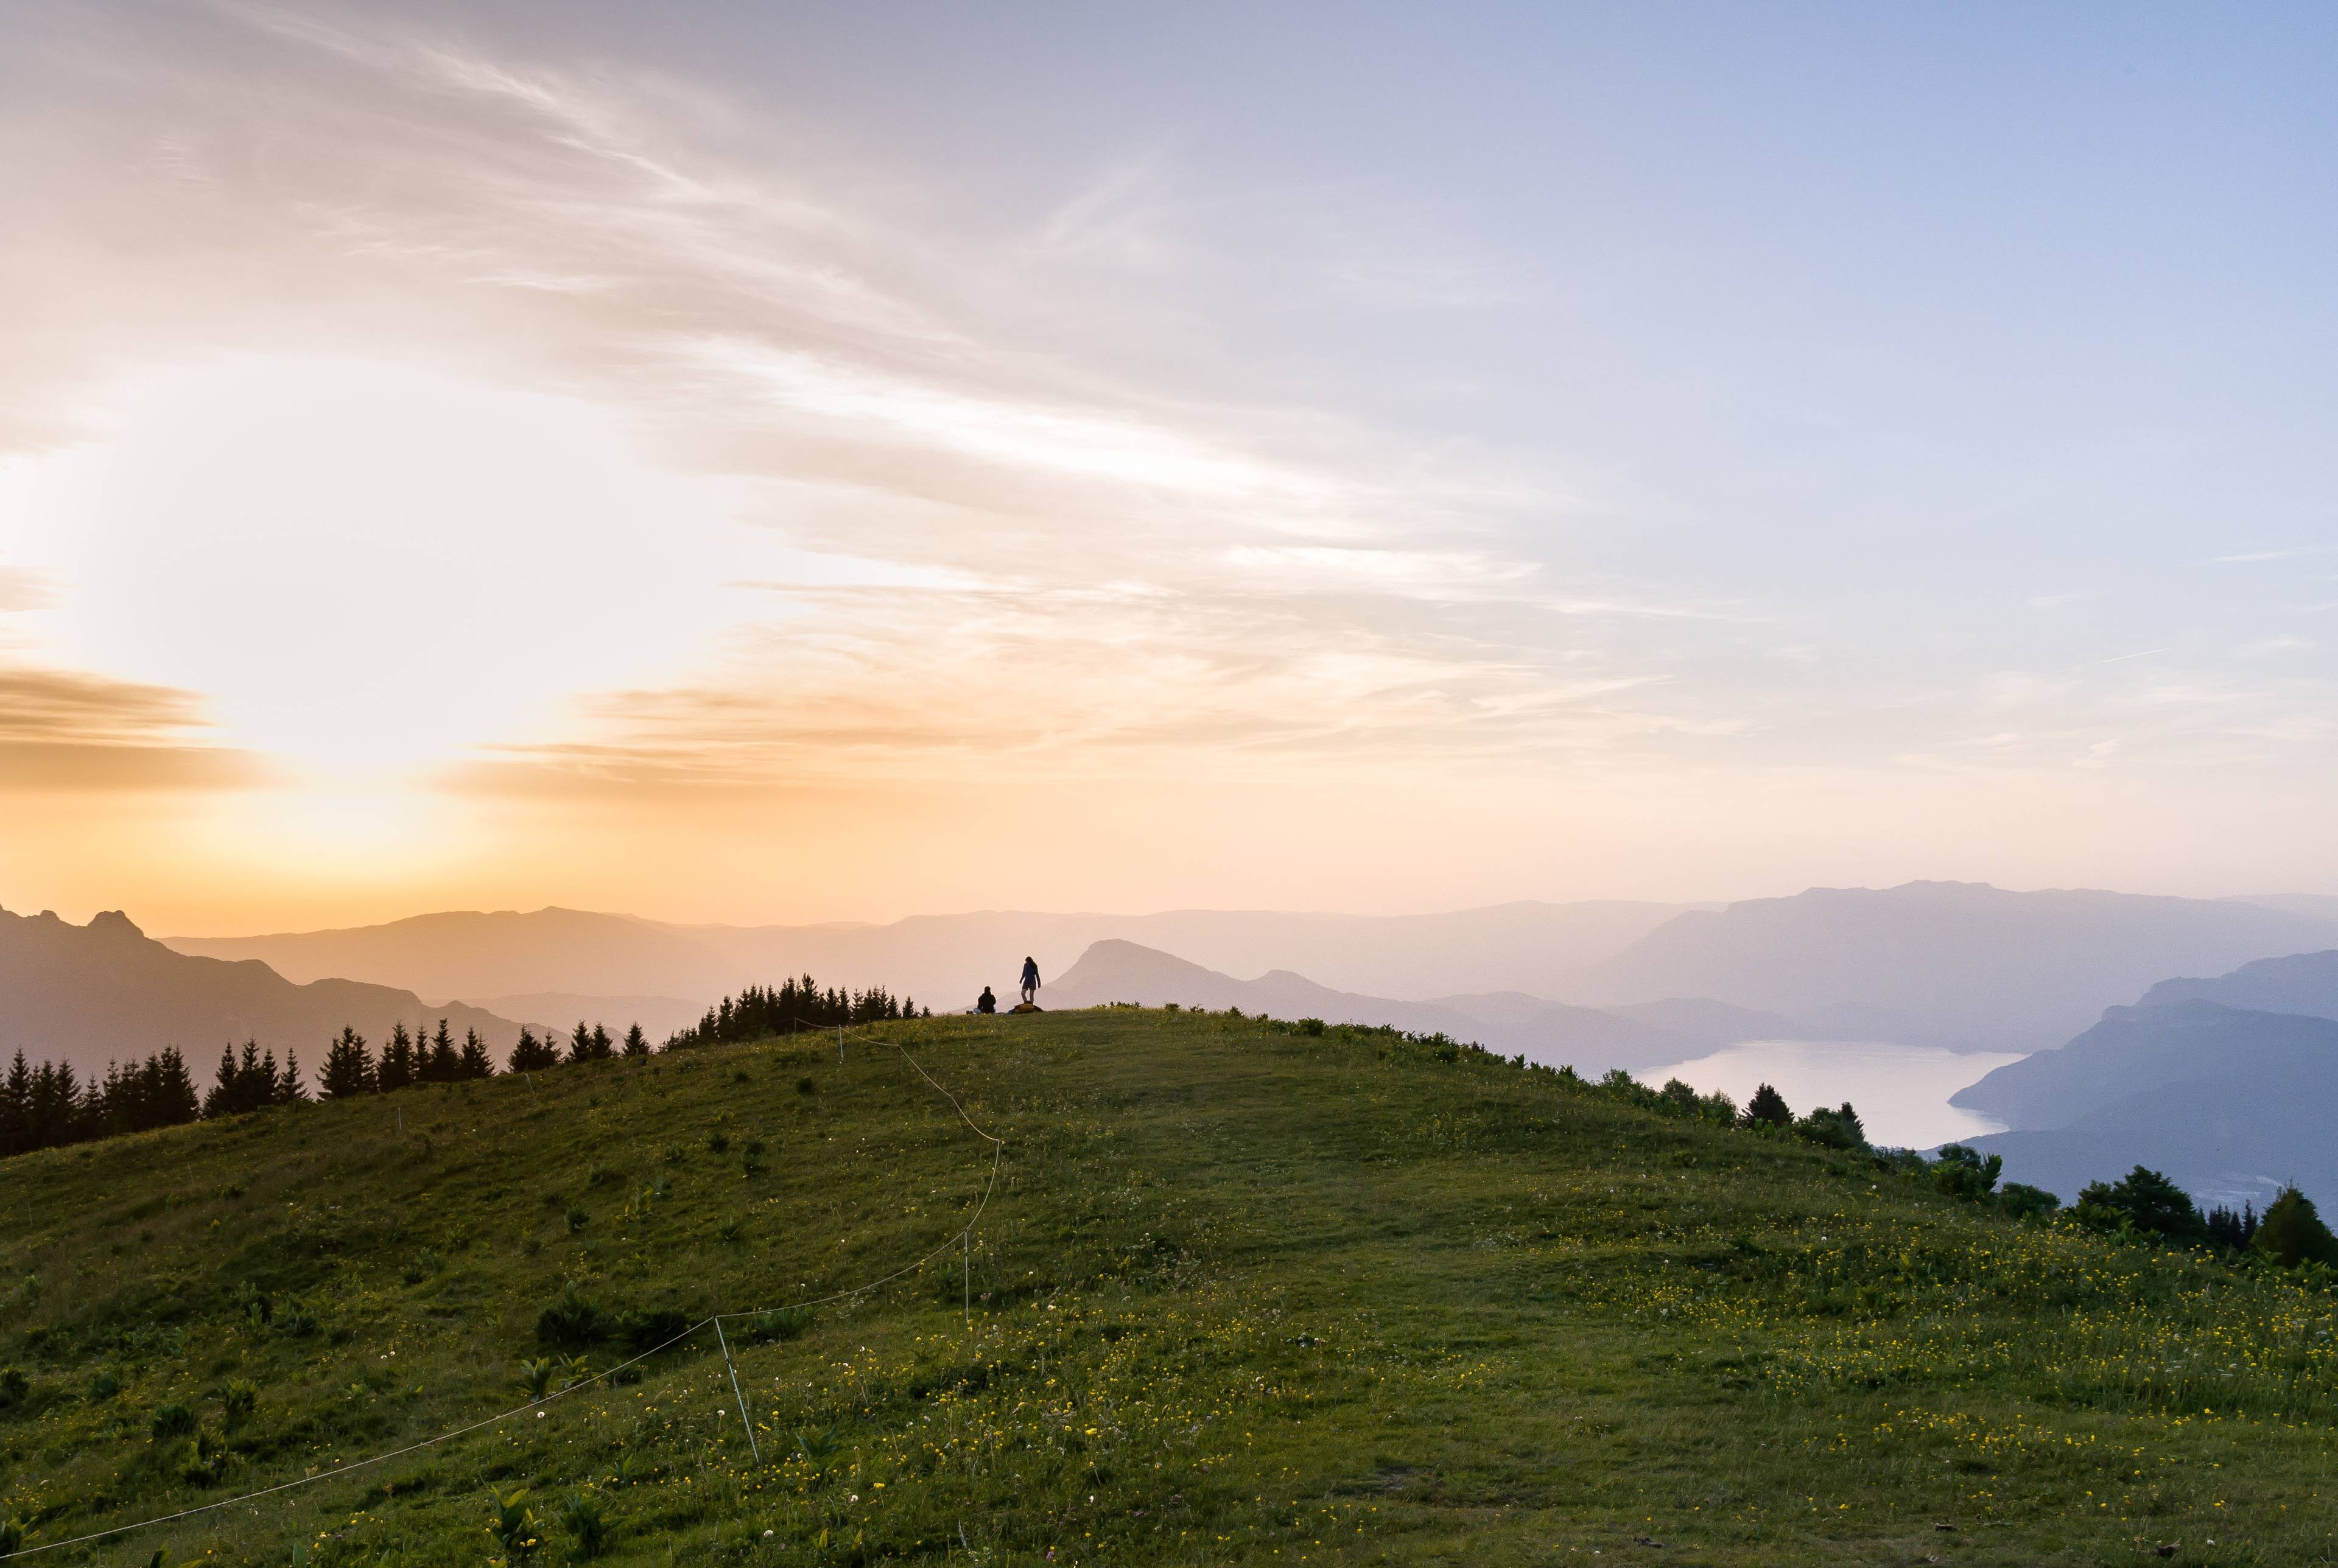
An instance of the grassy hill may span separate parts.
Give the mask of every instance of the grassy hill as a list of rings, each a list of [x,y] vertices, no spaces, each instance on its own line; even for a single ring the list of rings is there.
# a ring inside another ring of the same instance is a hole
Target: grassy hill
[[[1988,1213],[1846,1156],[1651,1112],[1546,1073],[1379,1034],[1144,1010],[883,1024],[838,1059],[833,1038],[699,1050],[260,1115],[31,1155],[0,1164],[0,1264],[8,1298],[0,1378],[0,1511],[28,1522],[27,1547],[219,1500],[421,1439],[522,1402],[523,1361],[555,1391],[578,1372],[619,1370],[514,1417],[367,1469],[29,1562],[432,1564],[513,1561],[490,1528],[493,1489],[531,1488],[509,1511],[526,1561],[641,1563],[2110,1563],[2177,1542],[2176,1563],[2328,1562],[2338,1511],[2326,1498],[2338,1418],[2334,1298],[2280,1278]],[[739,1393],[709,1330],[622,1367],[638,1349],[712,1314],[828,1296],[898,1271],[948,1242],[987,1189],[993,1152],[894,1049],[905,1044],[1006,1147],[963,1281],[953,1258],[811,1312],[727,1321]]]

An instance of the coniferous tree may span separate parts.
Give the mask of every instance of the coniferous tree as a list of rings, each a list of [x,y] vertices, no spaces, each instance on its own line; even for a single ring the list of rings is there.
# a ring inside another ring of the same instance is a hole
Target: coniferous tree
[[[651,1053],[651,1047],[643,1031],[638,1022],[634,1022],[624,1038],[622,1048],[623,1054],[627,1057],[643,1057]]]
[[[381,1092],[389,1093],[407,1088],[416,1082],[418,1065],[413,1040],[403,1023],[394,1024],[392,1035],[383,1050],[376,1073],[377,1085]]]
[[[32,1073],[22,1048],[17,1050],[5,1082],[0,1083],[0,1155],[12,1155],[28,1151],[33,1145],[30,1141],[30,1121]]]
[[[606,1060],[613,1054],[613,1042],[604,1026],[596,1021],[591,1034],[592,1055],[594,1060]]]
[[[2188,1194],[2166,1175],[2139,1164],[2116,1183],[2093,1182],[2082,1189],[2077,1209],[2081,1220],[2092,1220],[2115,1225],[2122,1221],[2137,1232],[2183,1241],[2205,1239],[2205,1225]]]
[[[457,1077],[467,1080],[483,1079],[493,1075],[495,1072],[493,1061],[476,1029],[467,1029],[457,1063]]]
[[[2308,1261],[2330,1265],[2338,1264],[2338,1239],[2319,1217],[2314,1204],[2295,1188],[2285,1188],[2268,1207],[2255,1231],[2252,1250],[2289,1269]]]
[[[460,1075],[460,1061],[446,1019],[442,1018],[431,1040],[427,1055],[423,1056],[418,1074],[423,1083],[449,1083]]]
[[[539,1040],[529,1027],[523,1026],[519,1038],[508,1060],[508,1071],[515,1073],[523,1073],[548,1068],[558,1063],[560,1057],[557,1045],[550,1039]]]
[[[1765,1083],[1758,1086],[1743,1113],[1743,1122],[1748,1126],[1765,1125],[1782,1127],[1790,1125],[1793,1121],[1792,1113],[1783,1095],[1773,1086]]]
[[[580,1019],[569,1037],[566,1059],[569,1063],[579,1063],[592,1059],[592,1047],[591,1032],[585,1022]]]
[[[2211,1243],[2220,1248],[2235,1251],[2246,1251],[2250,1249],[2261,1222],[2252,1202],[2245,1202],[2238,1213],[2225,1206],[2218,1206],[2207,1211],[2204,1218],[2205,1227]]]
[[[340,1100],[377,1092],[375,1067],[364,1038],[346,1025],[339,1037],[329,1044],[319,1083],[322,1096],[329,1100]]]
[[[202,1115],[207,1118],[246,1113],[277,1102],[283,1084],[270,1051],[263,1060],[256,1041],[247,1041],[240,1058],[231,1049],[223,1053],[217,1079],[202,1102]]]
[[[292,1104],[305,1102],[310,1099],[309,1090],[302,1081],[296,1050],[289,1047],[284,1068],[277,1083],[275,1100],[279,1104]]]

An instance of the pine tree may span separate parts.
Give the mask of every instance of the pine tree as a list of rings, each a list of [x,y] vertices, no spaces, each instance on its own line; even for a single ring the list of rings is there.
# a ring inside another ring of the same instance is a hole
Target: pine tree
[[[389,1093],[407,1088],[416,1082],[418,1066],[413,1041],[403,1022],[395,1024],[390,1040],[384,1047],[376,1073],[377,1085],[381,1092]]]
[[[558,1063],[560,1057],[557,1045],[550,1039],[539,1040],[529,1028],[523,1026],[519,1038],[508,1060],[508,1071],[515,1073],[524,1073],[548,1068]]]
[[[0,1155],[14,1155],[32,1149],[30,1119],[32,1074],[22,1048],[17,1050],[4,1083],[0,1083]]]
[[[622,1054],[627,1057],[643,1057],[652,1053],[650,1044],[639,1023],[635,1021],[628,1029],[622,1044]]]
[[[607,1060],[613,1054],[613,1043],[604,1026],[596,1022],[593,1029],[590,1040],[593,1060]]]
[[[307,1102],[310,1097],[309,1089],[302,1081],[296,1050],[289,1047],[284,1068],[277,1083],[275,1099],[278,1104],[290,1104]]]
[[[2338,1266],[2338,1239],[2319,1217],[2314,1204],[2294,1187],[2284,1189],[2261,1217],[2251,1250],[2287,1268],[2309,1261]]]
[[[329,1044],[320,1081],[321,1094],[328,1100],[341,1100],[376,1092],[376,1072],[364,1038],[346,1025],[339,1037]]]
[[[476,1029],[467,1029],[457,1063],[457,1076],[467,1080],[489,1078],[495,1072],[494,1063]]]
[[[426,1054],[417,1053],[422,1057],[417,1072],[420,1081],[427,1083],[448,1083],[459,1076],[459,1059],[446,1018],[441,1018]]]
[[[1793,1121],[1792,1113],[1782,1094],[1773,1086],[1765,1083],[1758,1086],[1743,1114],[1743,1123],[1747,1126],[1764,1125],[1783,1127],[1790,1125]]]
[[[566,1060],[572,1063],[591,1060],[591,1034],[588,1026],[581,1018],[570,1034]]]

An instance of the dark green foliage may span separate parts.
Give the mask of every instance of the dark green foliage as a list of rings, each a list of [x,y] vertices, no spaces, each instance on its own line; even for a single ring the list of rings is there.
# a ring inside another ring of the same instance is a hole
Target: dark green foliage
[[[707,1149],[712,1152],[720,1155],[727,1152],[729,1145],[728,1134],[719,1129],[708,1134],[705,1141]]]
[[[558,1507],[560,1525],[572,1540],[574,1554],[583,1560],[597,1559],[608,1542],[608,1526],[598,1500],[587,1493],[578,1492],[568,1495]]]
[[[249,1379],[231,1380],[223,1390],[221,1399],[224,1424],[231,1432],[248,1423],[257,1409],[258,1387]]]
[[[2123,1225],[2140,1234],[2180,1241],[2205,1240],[2206,1233],[2204,1221],[2189,1196],[2166,1175],[2139,1165],[2115,1183],[2093,1182],[2082,1190],[2074,1217],[2098,1229],[2116,1229]]]
[[[111,1064],[103,1079],[84,1084],[69,1063],[29,1064],[20,1049],[0,1085],[0,1155],[14,1154],[121,1133],[141,1132],[196,1121],[199,1112],[198,1097],[181,1052],[172,1047],[127,1065]]]
[[[2254,1232],[2251,1250],[2284,1267],[2294,1268],[2304,1261],[2338,1266],[2338,1240],[2320,1219],[2314,1204],[2294,1187],[2284,1189],[2267,1208]]]
[[[1325,1021],[1320,1018],[1307,1017],[1297,1021],[1299,1030],[1302,1034],[1311,1037],[1319,1037],[1322,1035],[1326,1027]]]
[[[1983,1201],[1993,1193],[2002,1170],[2002,1156],[1992,1152],[1985,1156],[1963,1144],[1950,1143],[1940,1147],[1937,1161],[1930,1169],[1935,1186],[1950,1195],[1973,1201]]]
[[[511,1563],[531,1557],[541,1545],[544,1533],[541,1522],[527,1504],[531,1489],[524,1485],[490,1491],[489,1531]]]
[[[1765,1083],[1758,1086],[1743,1112],[1744,1125],[1784,1127],[1793,1122],[1792,1113],[1784,1099],[1774,1087]]]
[[[629,1058],[645,1057],[651,1054],[652,1048],[639,1023],[635,1022],[629,1028],[624,1039],[621,1049],[624,1055]]]
[[[507,1070],[516,1073],[546,1070],[560,1063],[559,1049],[551,1040],[539,1040],[531,1030],[524,1026],[507,1063]]]
[[[231,1049],[223,1050],[213,1087],[205,1096],[201,1112],[205,1119],[244,1113],[307,1099],[306,1091],[298,1083],[296,1061],[290,1073],[279,1071],[272,1051],[262,1054],[256,1042],[247,1041],[240,1056]]]
[[[1999,1207],[2012,1217],[2023,1219],[2043,1217],[2050,1214],[2060,1206],[2060,1199],[2052,1192],[2026,1183],[2007,1182],[1997,1196]]]
[[[193,1411],[184,1403],[173,1402],[163,1405],[155,1411],[150,1422],[150,1434],[157,1442],[185,1436],[196,1430],[196,1420]]]
[[[538,1343],[555,1348],[575,1350],[588,1347],[608,1334],[611,1325],[608,1316],[584,1296],[573,1279],[565,1284],[559,1298],[540,1312],[535,1329]]]
[[[743,1343],[753,1344],[792,1340],[801,1336],[813,1323],[815,1315],[812,1308],[801,1307],[771,1309],[752,1314],[741,1320],[735,1338]]]
[[[905,1005],[881,986],[857,993],[832,988],[822,991],[809,975],[775,987],[751,987],[734,998],[726,996],[694,1026],[676,1033],[667,1043],[668,1049],[788,1035],[810,1029],[852,1026],[907,1017]]]
[[[2245,1251],[2249,1250],[2261,1222],[2253,1204],[2245,1202],[2239,1213],[2225,1206],[2219,1206],[2207,1211],[2203,1219],[2210,1244],[2233,1251]]]
[[[817,1088],[815,1081],[807,1075],[797,1078],[795,1086],[798,1093],[809,1096],[816,1093]]]
[[[20,1550],[24,1543],[25,1528],[21,1521],[14,1518],[0,1518],[0,1556],[11,1555]]]
[[[100,1403],[111,1399],[120,1392],[121,1379],[119,1375],[113,1367],[101,1367],[92,1375],[87,1387],[87,1397],[93,1403]]]
[[[766,1148],[763,1141],[758,1138],[750,1138],[742,1146],[742,1166],[744,1172],[751,1175],[760,1172],[766,1165]]]
[[[636,1354],[643,1354],[666,1347],[687,1333],[692,1326],[689,1318],[681,1311],[672,1308],[649,1308],[624,1315],[623,1319],[624,1338]]]
[[[321,1096],[327,1100],[340,1100],[377,1092],[375,1065],[364,1038],[346,1025],[339,1037],[329,1044],[319,1083]]]
[[[390,1093],[406,1088],[418,1081],[418,1062],[414,1041],[402,1022],[395,1024],[390,1040],[383,1048],[376,1072],[377,1085],[382,1093]]]
[[[579,1232],[586,1229],[590,1221],[590,1217],[586,1210],[577,1206],[571,1206],[566,1211],[565,1221],[570,1233]]]
[[[454,1082],[462,1076],[461,1058],[453,1040],[447,1021],[442,1017],[427,1047],[418,1051],[417,1077],[419,1082],[432,1083]]]
[[[479,1080],[493,1076],[496,1071],[492,1057],[475,1029],[467,1029],[466,1037],[457,1061],[457,1076],[464,1080]]]
[[[22,1370],[13,1366],[0,1369],[0,1410],[15,1409],[22,1406],[29,1399],[30,1388],[29,1380]]]
[[[1817,1108],[1793,1124],[1793,1132],[1803,1140],[1823,1148],[1840,1151],[1863,1150],[1867,1147],[1862,1123],[1850,1102],[1846,1102],[1838,1108]]]

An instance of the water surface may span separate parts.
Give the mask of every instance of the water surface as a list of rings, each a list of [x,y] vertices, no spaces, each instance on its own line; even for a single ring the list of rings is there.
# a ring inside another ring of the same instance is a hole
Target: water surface
[[[1703,1093],[1726,1092],[1743,1106],[1762,1082],[1774,1085],[1798,1115],[1815,1106],[1853,1102],[1871,1143],[1926,1149],[1939,1143],[2005,1130],[1999,1121],[1948,1104],[1949,1096],[2001,1065],[2021,1059],[2020,1054],[1986,1053],[1960,1054],[1936,1048],[1873,1042],[1826,1042],[1776,1040],[1743,1043],[1700,1058],[1634,1074],[1650,1086],[1677,1076]]]

